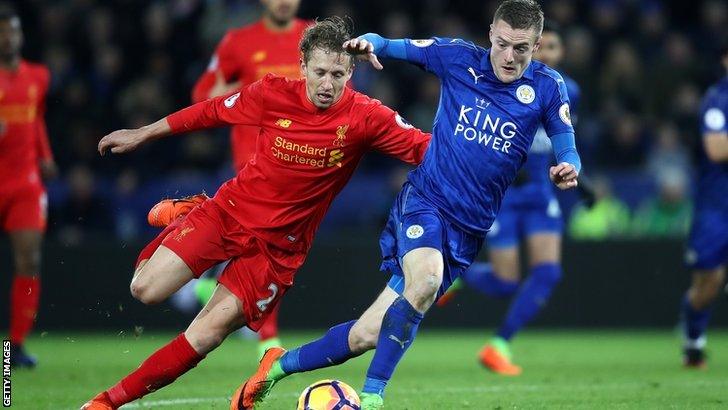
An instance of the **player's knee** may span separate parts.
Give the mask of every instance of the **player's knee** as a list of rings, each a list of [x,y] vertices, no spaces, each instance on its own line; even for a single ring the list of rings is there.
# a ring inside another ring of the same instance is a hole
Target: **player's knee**
[[[22,275],[37,275],[40,269],[40,252],[17,252],[15,258],[16,272]]]
[[[361,353],[375,348],[378,340],[380,326],[363,324],[357,322],[350,331],[349,336],[349,346],[353,353]]]
[[[222,329],[215,329],[209,328],[202,332],[190,330],[186,331],[185,335],[190,344],[197,353],[202,354],[207,354],[222,344],[222,343],[229,333]]]
[[[434,302],[438,291],[442,283],[442,273],[435,271],[431,271],[427,273],[416,275],[410,283],[406,284],[405,291],[407,298],[417,310],[424,311]]]
[[[147,305],[152,305],[160,303],[165,299],[152,290],[152,287],[137,280],[133,280],[130,286],[130,291],[133,297],[139,301]]]

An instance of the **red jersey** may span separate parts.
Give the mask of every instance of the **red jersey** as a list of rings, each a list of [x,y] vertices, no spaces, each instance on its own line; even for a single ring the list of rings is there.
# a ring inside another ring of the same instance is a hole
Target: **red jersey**
[[[194,87],[192,94],[193,103],[200,102],[208,99],[208,95],[216,80],[216,72],[221,70],[227,82],[240,81],[245,86],[263,78],[266,74],[270,73],[294,79],[301,77],[299,43],[309,22],[301,19],[294,19],[292,27],[286,31],[281,32],[268,30],[262,20],[245,27],[229,31],[218,45],[206,72],[200,77]],[[232,128],[231,139],[233,163],[237,171],[241,169],[253,155],[255,148],[255,138],[260,130],[256,127],[236,125]]]
[[[309,250],[315,232],[332,201],[348,181],[363,155],[370,150],[377,150],[412,164],[420,163],[427,149],[431,136],[404,122],[399,115],[376,100],[346,87],[338,101],[326,110],[318,109],[306,96],[305,80],[290,80],[270,75],[230,96],[223,96],[191,106],[168,116],[167,120],[174,133],[229,124],[240,124],[260,127],[254,158],[234,177],[221,186],[213,200],[256,236],[280,248],[295,251]]]
[[[16,71],[0,69],[0,190],[12,189],[28,184],[42,186],[39,174],[39,161],[52,159],[44,118],[45,100],[49,85],[50,77],[48,69],[44,66],[22,60]]]

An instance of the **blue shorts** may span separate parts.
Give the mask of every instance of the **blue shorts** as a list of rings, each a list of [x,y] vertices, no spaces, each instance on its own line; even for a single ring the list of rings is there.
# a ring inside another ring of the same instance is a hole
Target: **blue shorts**
[[[546,204],[541,201],[532,204],[524,203],[513,204],[505,201],[487,235],[488,246],[492,248],[502,248],[518,246],[521,239],[539,233],[551,233],[560,235],[563,230],[563,220],[558,201],[552,196]]]
[[[706,209],[700,210],[696,209],[688,243],[688,249],[685,257],[687,266],[692,269],[713,269],[725,265],[728,261],[728,213],[726,210],[714,209]]]
[[[400,192],[391,210],[387,224],[380,238],[380,245],[383,260],[380,269],[391,273],[392,277],[389,283],[389,287],[401,294],[404,289],[404,277],[402,267],[402,258],[410,251],[417,248],[428,247],[437,249],[443,254],[444,262],[443,282],[438,292],[438,297],[443,294],[457,277],[469,267],[477,255],[484,239],[467,233],[448,221],[438,210],[418,193],[413,186],[407,183]]]

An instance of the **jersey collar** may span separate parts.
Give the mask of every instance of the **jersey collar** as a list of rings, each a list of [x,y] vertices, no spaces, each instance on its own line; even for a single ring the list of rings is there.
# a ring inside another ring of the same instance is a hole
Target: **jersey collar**
[[[488,75],[495,79],[496,81],[500,82],[500,81],[495,74],[493,67],[490,61],[490,56],[491,48],[485,50],[485,52],[481,58],[480,63],[480,69],[486,72],[490,73]],[[528,80],[533,81],[534,77],[534,61],[532,60],[527,67],[524,72],[522,77]]]

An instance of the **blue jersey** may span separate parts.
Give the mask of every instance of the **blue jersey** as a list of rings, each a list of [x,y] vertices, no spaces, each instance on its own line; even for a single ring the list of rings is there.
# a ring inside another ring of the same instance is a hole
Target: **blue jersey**
[[[551,142],[543,126],[540,126],[537,131],[521,173],[512,187],[508,190],[504,199],[504,203],[521,204],[530,204],[536,206],[545,206],[553,197],[554,187],[548,176],[548,169],[553,162],[554,157]],[[571,78],[561,73],[568,92],[572,124],[576,124],[577,109],[581,93],[578,84]]]
[[[695,200],[696,210],[703,208],[721,209],[728,213],[728,162],[717,163],[709,160],[701,145],[697,187]],[[709,89],[702,102],[701,109],[701,134],[714,133],[728,133],[728,75]]]
[[[504,193],[525,161],[538,127],[542,124],[548,136],[564,133],[573,133],[569,110],[569,98],[565,82],[559,73],[539,61],[532,61],[519,80],[506,84],[497,78],[490,61],[490,51],[460,39],[435,38],[428,40],[406,40],[407,60],[421,66],[439,77],[441,82],[441,96],[433,127],[433,137],[423,163],[408,175],[409,182],[451,221],[464,230],[479,236],[484,236],[499,210]]]

